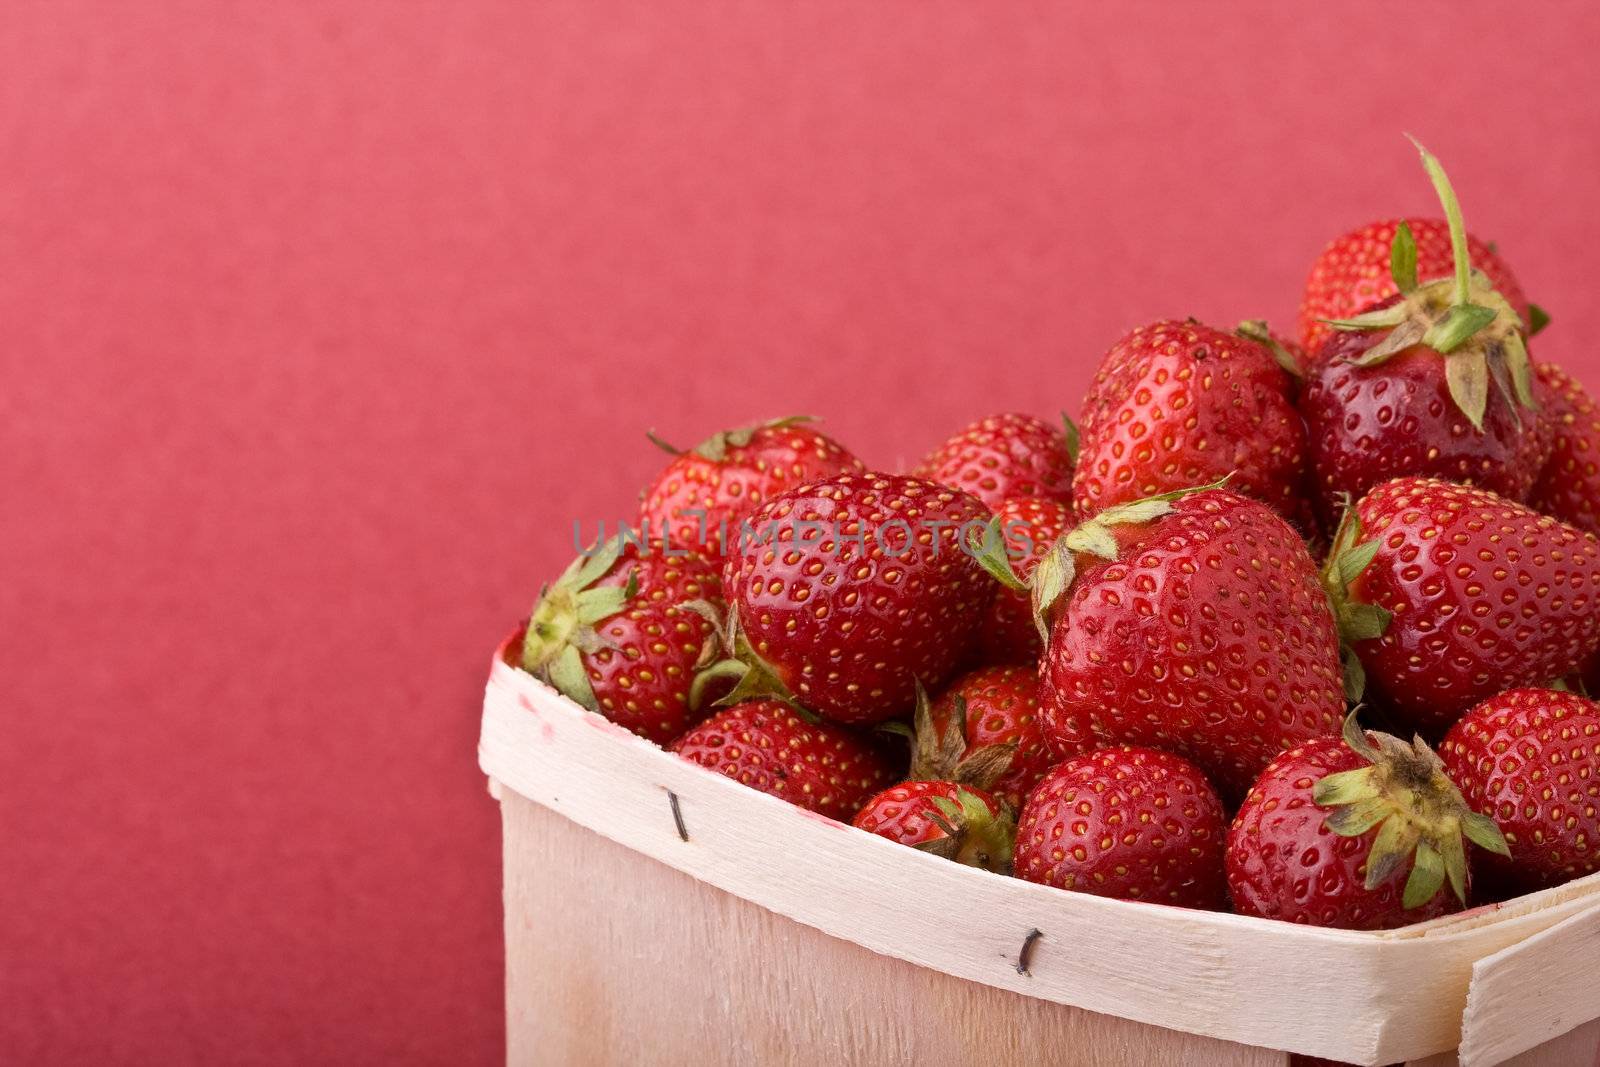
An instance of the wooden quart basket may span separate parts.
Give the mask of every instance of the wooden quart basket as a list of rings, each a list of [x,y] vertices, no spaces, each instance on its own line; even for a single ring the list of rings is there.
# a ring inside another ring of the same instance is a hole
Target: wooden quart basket
[[[1401,1063],[1600,1065],[1600,877],[1387,933],[1347,932],[1065,892],[951,863],[802,810],[684,761],[579,707],[507,662],[503,648],[492,664],[485,700],[478,759],[502,807],[509,1061],[514,1064],[1060,1064],[1064,1065],[1287,1064],[1292,1052],[1368,1065]]]

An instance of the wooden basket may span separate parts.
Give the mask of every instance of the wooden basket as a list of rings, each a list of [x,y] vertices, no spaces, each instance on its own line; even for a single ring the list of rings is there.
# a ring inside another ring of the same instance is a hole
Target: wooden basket
[[[509,1062],[515,1063],[872,1064],[887,1063],[1286,1064],[1289,1051],[1361,1064],[1461,1062],[1595,1065],[1600,1054],[1600,876],[1383,934],[1340,931],[1065,892],[947,862],[800,809],[673,756],[573,703],[507,662],[504,648],[493,662],[485,698],[478,760],[503,808]]]

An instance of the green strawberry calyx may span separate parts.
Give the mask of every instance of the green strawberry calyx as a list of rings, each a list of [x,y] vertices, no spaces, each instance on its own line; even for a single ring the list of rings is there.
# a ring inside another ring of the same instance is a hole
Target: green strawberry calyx
[[[1412,866],[1403,891],[1402,906],[1409,911],[1432,900],[1446,882],[1463,905],[1467,900],[1467,861],[1464,839],[1504,856],[1511,855],[1504,837],[1494,820],[1471,809],[1446,773],[1442,762],[1419,736],[1410,743],[1384,733],[1362,731],[1354,711],[1345,720],[1343,735],[1346,744],[1370,765],[1327,775],[1313,785],[1313,800],[1317,805],[1334,809],[1323,822],[1328,829],[1339,836],[1357,837],[1376,829],[1366,863],[1364,887],[1372,891],[1396,873],[1409,860]]]
[[[1007,804],[1000,802],[998,813],[991,807],[989,801],[964,785],[957,785],[954,799],[936,795],[930,799],[934,810],[924,814],[942,832],[942,836],[918,843],[914,847],[937,856],[996,873],[1010,875],[1012,868],[1016,829],[1015,815]]]
[[[1445,359],[1446,385],[1457,407],[1481,433],[1492,387],[1496,388],[1520,423],[1519,409],[1535,410],[1538,406],[1532,390],[1532,367],[1525,341],[1530,331],[1511,304],[1493,288],[1486,276],[1471,267],[1461,208],[1448,178],[1437,159],[1412,138],[1445,212],[1453,250],[1454,272],[1449,278],[1419,282],[1415,236],[1406,221],[1399,224],[1391,245],[1391,276],[1402,297],[1396,303],[1346,319],[1321,320],[1340,331],[1389,331],[1382,340],[1349,362],[1358,367],[1374,367],[1415,346],[1431,349]],[[1549,319],[1541,310],[1540,327]]]
[[[1071,587],[1079,571],[1079,555],[1110,561],[1117,560],[1120,548],[1115,531],[1117,527],[1148,524],[1174,512],[1174,503],[1193,494],[1225,488],[1233,476],[1229,474],[1216,482],[1148,497],[1105,509],[1058,538],[1036,564],[1028,580],[1018,577],[1011,565],[1004,531],[996,516],[969,547],[978,563],[1006,589],[1030,594],[1035,624],[1042,640],[1048,641],[1050,621],[1055,607]]]
[[[817,723],[821,717],[799,703],[776,669],[755,650],[739,623],[737,610],[730,608],[725,615],[707,601],[689,601],[679,606],[700,615],[712,623],[713,635],[703,648],[689,692],[690,710],[698,710],[704,703],[711,687],[722,681],[732,680],[733,684],[727,693],[715,702],[715,706],[726,707],[752,699],[769,699],[783,702],[808,722]]]
[[[658,437],[653,429],[646,431],[647,438],[658,447],[674,456],[684,455],[686,451],[711,461],[720,463],[726,460],[730,449],[747,447],[758,432],[771,429],[778,429],[815,422],[816,417],[800,415],[774,419],[748,426],[716,433],[689,450],[680,449]]]
[[[983,746],[969,753],[966,739],[968,709],[965,699],[960,693],[953,698],[955,714],[942,731],[937,730],[927,692],[918,682],[911,760],[907,779],[914,781],[949,781],[986,791],[990,791],[1011,767],[1018,745],[1012,742]]]
[[[1362,523],[1356,507],[1347,504],[1320,578],[1333,609],[1341,645],[1344,687],[1348,700],[1359,701],[1364,694],[1366,683],[1365,669],[1355,647],[1360,643],[1378,639],[1386,632],[1392,620],[1392,613],[1379,605],[1361,601],[1352,587],[1373,561],[1382,545],[1377,539],[1363,541]]]
[[[625,543],[620,536],[602,544],[594,553],[577,557],[556,581],[542,590],[532,610],[524,638],[521,659],[521,666],[588,710],[598,711],[598,702],[581,658],[609,646],[596,629],[599,623],[623,610],[637,592],[637,575],[631,572],[625,586],[597,587],[593,584],[605,576],[621,557]]]

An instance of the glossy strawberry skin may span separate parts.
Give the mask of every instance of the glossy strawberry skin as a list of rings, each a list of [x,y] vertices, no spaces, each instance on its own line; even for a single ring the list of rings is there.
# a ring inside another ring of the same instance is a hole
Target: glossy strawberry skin
[[[1360,930],[1391,929],[1458,911],[1462,905],[1448,889],[1436,893],[1427,903],[1409,910],[1402,907],[1402,894],[1412,866],[1408,862],[1372,890],[1365,889],[1366,859],[1379,830],[1374,828],[1359,836],[1341,837],[1323,825],[1330,811],[1315,804],[1312,792],[1316,782],[1327,775],[1367,766],[1365,761],[1337,737],[1313,740],[1280,756],[1268,766],[1246,796],[1228,832],[1226,858],[1227,882],[1234,909],[1241,914],[1326,927]]]
[[[1073,524],[1071,507],[1053,500],[1026,497],[1007,500],[995,511],[1007,543],[1014,572],[1026,581],[1044,554]],[[996,592],[981,640],[983,659],[990,663],[1036,663],[1042,651],[1042,642],[1033,619],[1031,600],[1027,593],[1001,589]]]
[[[1030,415],[1009,413],[981,418],[934,449],[912,473],[918,477],[970,493],[994,510],[1007,500],[1017,497],[1040,497],[1070,504],[1074,462],[1062,427]]]
[[[629,543],[617,563],[595,582],[595,586],[625,588],[631,579],[637,588],[631,604],[669,606],[702,599],[719,607],[721,602],[720,563],[696,551],[657,541],[644,545]]]
[[[1518,689],[1497,695],[1473,708],[1451,728],[1440,748],[1440,756],[1471,808],[1496,820],[1512,850],[1509,860],[1485,851],[1475,852],[1474,863],[1481,864],[1501,882],[1523,891],[1544,888],[1600,871],[1600,704],[1572,693],[1538,689]]]
[[[1039,683],[1036,668],[1022,665],[999,665],[980,668],[956,679],[933,703],[932,715],[936,730],[941,734],[953,724],[959,697],[966,705],[964,735],[968,758],[989,746],[1011,743],[1018,745],[1007,772],[996,781],[990,791],[1017,807],[1052,763],[1052,756],[1044,742],[1039,719]]]
[[[808,722],[782,701],[756,700],[725,708],[675,741],[669,748],[679,756],[790,803],[839,820],[849,820],[867,798],[891,784],[895,774],[885,758],[870,742],[835,725]]]
[[[775,498],[751,515],[751,525],[770,541],[751,540],[732,547],[722,575],[725,596],[751,646],[801,704],[832,720],[852,724],[877,722],[911,709],[917,682],[936,688],[956,670],[975,643],[995,585],[964,546],[967,538],[981,533],[991,515],[974,496],[905,475],[840,475]]]
[[[1266,506],[1223,490],[1190,495],[1173,504],[1175,511],[1148,524],[1113,527],[1119,542],[1119,560],[1085,562],[1057,613],[1041,669],[1041,711],[1046,740],[1058,754],[1071,754],[1099,744],[1129,744],[1165,748],[1192,759],[1230,796],[1241,796],[1263,766],[1281,751],[1314,737],[1338,733],[1345,709],[1334,616],[1307,549],[1294,530]]]
[[[959,790],[963,789],[975,796],[997,817],[1001,816],[1002,807],[1000,801],[985,791],[948,781],[909,781],[891,787],[873,796],[864,803],[853,819],[853,826],[903,844],[916,846],[948,835],[928,816],[939,813],[933,798],[940,797],[955,802]]]
[[[1545,682],[1574,672],[1600,645],[1600,539],[1484,490],[1429,479],[1403,478],[1381,484],[1358,503],[1363,539],[1381,542],[1375,558],[1349,587],[1355,599],[1383,607],[1395,616],[1381,637],[1354,643],[1372,690],[1410,728],[1438,737],[1470,706],[1505,689]]]
[[[610,646],[579,655],[603,716],[660,745],[673,739],[704,714],[704,709],[691,709],[689,697],[695,669],[706,642],[714,636],[709,621],[677,605],[700,598],[720,605],[720,582],[716,563],[696,553],[666,556],[659,544],[645,548],[631,544],[595,586],[625,587],[631,576],[636,583],[635,596],[623,610],[595,624],[595,630]]]
[[[1542,364],[1537,369],[1537,377],[1545,388],[1544,399],[1548,407],[1548,420],[1552,436],[1552,452],[1529,498],[1530,504],[1536,509],[1586,531],[1600,535],[1600,405],[1575,379],[1553,364]]]
[[[1268,503],[1288,518],[1301,513],[1308,467],[1303,424],[1291,401],[1293,383],[1265,347],[1255,341],[1194,322],[1163,321],[1133,330],[1108,350],[1091,385],[1081,421],[1082,444],[1074,485],[1074,505],[1081,519],[1119,503],[1214,482],[1232,474],[1230,488]]]
[[[809,482],[843,473],[865,471],[864,465],[834,440],[804,424],[762,427],[754,431],[747,445],[729,445],[723,458],[715,461],[690,450],[676,456],[641,495],[640,519],[651,537],[661,539],[664,530],[673,546],[693,548],[712,557],[723,551],[724,532],[729,540],[737,539],[740,521],[769,498]]]
[[[1513,500],[1526,500],[1552,446],[1549,419],[1536,412],[1514,410],[1510,402],[1497,392],[1489,397],[1482,433],[1472,426],[1448,391],[1445,359],[1431,349],[1415,345],[1377,366],[1362,368],[1349,363],[1382,339],[1382,332],[1349,332],[1336,335],[1323,350],[1309,376],[1299,405],[1306,424],[1314,478],[1313,500],[1328,527],[1336,525],[1344,502],[1357,500],[1374,486],[1393,477],[1418,476],[1475,484]]]
[[[1224,905],[1223,852],[1226,828],[1222,804],[1199,768],[1177,756],[1146,747],[1109,748],[1077,756],[1053,768],[1030,793],[1019,819],[1014,860],[1016,875],[1033,882],[1100,895],[1201,909],[1221,909]]]
[[[1307,281],[1299,316],[1300,341],[1307,352],[1318,353],[1333,331],[1319,320],[1349,318],[1379,302],[1399,294],[1391,275],[1390,254],[1399,219],[1374,222],[1332,240],[1313,264]],[[1407,219],[1417,245],[1419,278],[1424,282],[1450,276],[1453,272],[1453,256],[1447,224],[1444,219]],[[1530,317],[1528,303],[1510,267],[1486,243],[1468,235],[1469,261],[1488,277],[1493,287],[1514,307],[1526,323]]]

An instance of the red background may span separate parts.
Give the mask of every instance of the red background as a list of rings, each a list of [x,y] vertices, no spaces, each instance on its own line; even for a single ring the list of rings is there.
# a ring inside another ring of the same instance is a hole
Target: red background
[[[477,701],[490,648],[570,552],[570,521],[622,518],[660,458],[640,434],[648,425],[683,443],[756,417],[807,411],[880,465],[913,458],[968,418],[999,409],[1072,410],[1095,359],[1123,328],[1162,315],[1290,320],[1308,262],[1333,233],[1383,214],[1431,210],[1432,194],[1401,131],[1416,132],[1451,167],[1473,230],[1495,240],[1557,322],[1535,347],[1600,384],[1600,360],[1578,323],[1597,312],[1600,10],[1591,4],[1249,6],[895,4],[90,3],[10,0],[0,21],[0,560],[0,708],[0,1059],[56,1062],[492,1062],[501,1055],[497,818],[474,762]]]

